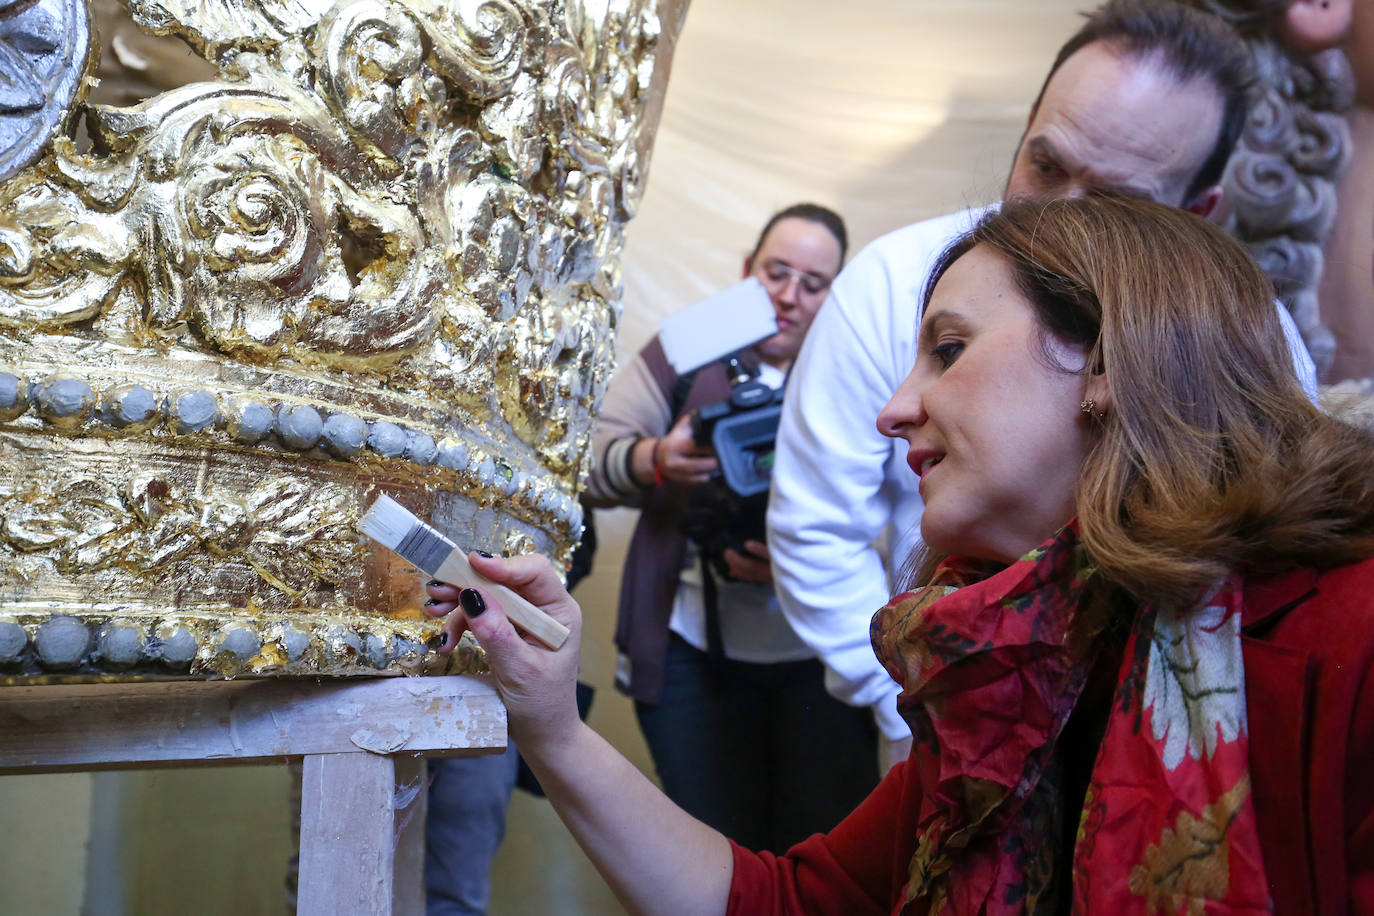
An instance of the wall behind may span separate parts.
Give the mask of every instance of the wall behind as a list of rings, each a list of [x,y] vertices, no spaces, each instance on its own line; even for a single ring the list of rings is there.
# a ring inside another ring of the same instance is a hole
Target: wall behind
[[[737,279],[759,228],[771,211],[809,198],[838,210],[849,223],[853,250],[903,224],[998,198],[1015,145],[1055,49],[1077,26],[1082,0],[867,0],[842,4],[814,0],[694,0],[676,57],[643,207],[627,230],[621,354],[632,353],[650,337],[662,317]]]

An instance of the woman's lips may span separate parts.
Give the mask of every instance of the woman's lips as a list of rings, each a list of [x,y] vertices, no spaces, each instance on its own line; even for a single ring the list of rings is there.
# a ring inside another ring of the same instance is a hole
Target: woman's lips
[[[944,453],[929,449],[909,450],[908,459],[908,464],[919,477],[923,477],[937,464],[944,458]]]
[[[917,475],[920,480],[918,490],[924,487],[925,480],[930,471],[943,460],[945,454],[934,450],[911,450],[908,455],[908,464]]]

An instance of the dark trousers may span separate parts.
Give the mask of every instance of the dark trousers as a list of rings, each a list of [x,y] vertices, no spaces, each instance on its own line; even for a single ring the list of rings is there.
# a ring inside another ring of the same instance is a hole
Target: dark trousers
[[[817,659],[764,665],[726,660],[715,663],[675,634],[671,635],[660,704],[636,703],[636,712],[664,789],[675,804],[747,848],[780,853],[811,834],[830,830],[862,801],[877,784],[877,732],[869,709],[846,706],[824,691],[823,666]]]
[[[425,870],[427,916],[478,916],[487,912],[490,893],[490,868],[495,855],[504,838],[507,806],[515,783],[518,753],[511,743],[504,754],[466,758],[434,758],[429,761],[430,784],[428,798]]]

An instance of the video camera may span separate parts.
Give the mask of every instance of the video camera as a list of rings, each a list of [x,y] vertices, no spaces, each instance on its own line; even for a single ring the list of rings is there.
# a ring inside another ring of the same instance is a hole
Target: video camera
[[[668,361],[682,377],[718,361],[726,364],[731,390],[728,399],[700,408],[690,419],[694,440],[700,445],[713,447],[721,469],[708,483],[696,488],[682,519],[681,529],[723,578],[729,575],[723,555],[727,547],[745,553],[744,541],[766,539],[765,519],[777,431],[781,415],[782,391],[771,388],[741,363],[736,353],[778,332],[772,301],[757,279],[749,278],[668,318],[658,332]]]
[[[691,426],[695,442],[713,447],[721,470],[693,493],[692,503],[683,514],[682,529],[722,578],[730,576],[723,552],[728,548],[747,554],[744,542],[766,540],[765,521],[778,426],[780,421],[783,392],[758,380],[732,356],[727,363],[731,385],[729,399],[705,406],[692,415]]]
[[[690,418],[693,437],[698,445],[711,446],[715,451],[725,483],[739,497],[748,497],[768,491],[774,459],[774,445],[780,420],[783,392],[762,382],[741,365],[737,357],[731,355],[726,362],[732,390],[728,399],[701,408]]]

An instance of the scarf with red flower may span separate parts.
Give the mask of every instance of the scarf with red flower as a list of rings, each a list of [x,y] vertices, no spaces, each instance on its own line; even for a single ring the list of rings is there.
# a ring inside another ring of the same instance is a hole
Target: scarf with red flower
[[[1196,606],[1178,611],[1141,606],[1131,628],[1079,822],[1070,889],[1054,887],[1063,806],[1057,773],[1056,743],[1083,691],[1101,634],[1082,614],[1083,597],[1096,573],[1072,522],[1043,545],[999,572],[956,557],[940,566],[935,585],[897,596],[872,619],[872,639],[879,658],[903,688],[897,706],[914,733],[912,765],[932,812],[921,823],[901,913],[970,916],[1053,912],[1058,894],[1072,893],[1075,914],[1258,914],[1271,912],[1250,791],[1246,705],[1240,638],[1242,589],[1233,578]]]

